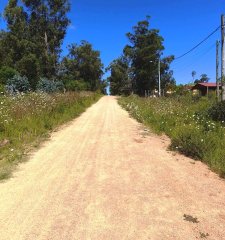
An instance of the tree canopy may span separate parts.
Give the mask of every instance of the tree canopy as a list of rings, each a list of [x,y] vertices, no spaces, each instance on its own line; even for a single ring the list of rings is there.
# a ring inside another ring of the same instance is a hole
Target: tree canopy
[[[55,77],[60,55],[62,42],[65,36],[67,27],[70,21],[66,15],[70,8],[68,0],[24,0],[18,4],[18,0],[9,0],[4,12],[4,16],[7,24],[7,31],[2,31],[0,39],[0,48],[2,49],[4,58],[0,58],[0,65],[7,66],[13,68],[18,71],[22,75],[27,75],[33,89],[35,89],[38,79],[43,76],[50,78]]]
[[[62,63],[64,67],[65,73],[64,79],[70,83],[75,80],[82,84],[83,82],[87,87],[88,89],[92,91],[96,91],[100,86],[103,73],[103,65],[101,61],[100,54],[100,52],[93,49],[92,45],[86,41],[82,41],[80,45],[76,44],[72,44],[68,46],[69,52],[68,56],[63,59]]]
[[[102,90],[107,83],[101,81],[103,73],[103,65],[100,58],[100,52],[93,49],[92,45],[86,41],[82,41],[80,45],[75,43],[68,46],[69,52],[68,56],[62,57],[62,46],[70,21],[67,15],[70,9],[70,5],[69,0],[9,0],[3,14],[8,29],[0,31],[0,84],[7,84],[8,78],[12,78],[15,75],[25,76],[28,80],[30,85],[33,90],[37,89],[44,82],[41,80],[45,79],[44,83],[48,83],[47,85],[51,85],[48,80],[55,82],[60,80],[69,86],[69,90],[88,90],[95,91],[98,89]],[[22,79],[18,77],[13,79]]]
[[[146,90],[150,91],[155,90],[158,86],[158,66],[160,60],[161,69],[162,87],[164,88],[171,84],[175,84],[175,81],[173,77],[173,73],[170,69],[170,64],[174,58],[173,56],[162,58],[163,50],[164,50],[163,41],[164,41],[163,37],[159,35],[159,30],[150,28],[150,17],[147,17],[145,20],[138,22],[136,26],[133,27],[133,31],[126,34],[129,42],[124,48],[123,53],[124,56],[127,60],[127,65],[130,70],[125,72],[129,72],[129,80],[131,84],[132,91],[140,95],[144,95]],[[128,76],[125,74],[117,74],[115,78],[116,73],[115,66],[117,70],[121,64],[117,59],[111,65],[111,69],[114,68],[111,72],[111,78],[110,76],[111,86],[112,90],[114,94],[121,94],[121,89],[126,81]]]
[[[207,74],[203,73],[205,74],[201,74],[199,79],[196,79],[194,82],[195,84],[200,83],[208,83],[210,79]]]
[[[130,94],[132,90],[131,80],[129,74],[129,65],[128,60],[124,57],[123,56],[113,61],[107,69],[107,71],[111,71],[111,75],[108,79],[109,83],[110,81],[110,86],[111,94],[114,95]]]

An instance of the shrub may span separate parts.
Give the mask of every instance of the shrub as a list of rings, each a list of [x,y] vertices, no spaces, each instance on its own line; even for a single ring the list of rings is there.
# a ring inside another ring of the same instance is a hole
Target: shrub
[[[225,101],[221,101],[223,102],[217,103],[215,105],[210,108],[208,112],[211,118],[215,121],[225,121]]]
[[[11,94],[21,92],[26,92],[30,91],[30,84],[26,76],[15,75],[15,76],[11,78],[7,81],[6,88],[6,92]]]
[[[53,81],[49,80],[46,78],[41,78],[37,85],[37,90],[42,92],[51,93],[63,91],[64,87],[63,83],[60,81]]]
[[[81,80],[77,81],[79,80],[71,80],[67,82],[66,81],[65,88],[66,86],[66,90],[71,91],[85,91],[90,89],[90,85],[86,82]]]
[[[14,77],[16,75],[18,75],[18,72],[14,69],[10,67],[4,66],[0,69],[0,84],[4,84],[3,85],[7,83],[8,79],[10,79]]]
[[[0,84],[0,95],[5,92],[5,86],[2,84]]]

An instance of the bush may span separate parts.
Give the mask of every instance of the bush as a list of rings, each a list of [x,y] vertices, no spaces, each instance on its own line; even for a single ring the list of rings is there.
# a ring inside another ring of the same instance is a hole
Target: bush
[[[45,78],[41,78],[37,85],[37,90],[43,92],[47,93],[51,93],[63,91],[64,88],[64,84],[60,81],[52,81]]]
[[[14,69],[10,67],[5,66],[1,68],[0,71],[0,84],[4,84],[3,85],[7,84],[8,79],[10,79],[14,77],[16,75],[18,75],[18,72]]]
[[[208,112],[211,118],[215,121],[225,121],[225,101],[221,101],[223,102],[217,103],[212,107],[210,108]]]
[[[5,86],[2,84],[0,84],[0,95],[5,92]]]
[[[90,89],[90,85],[86,82],[81,80],[77,81],[79,80],[71,80],[67,82],[66,81],[65,88],[66,86],[66,90],[71,91],[85,91]]]
[[[8,80],[6,86],[6,92],[11,94],[21,92],[26,92],[30,91],[31,87],[30,88],[30,84],[27,78],[28,77],[23,76],[23,77],[19,75],[15,75],[15,76]]]

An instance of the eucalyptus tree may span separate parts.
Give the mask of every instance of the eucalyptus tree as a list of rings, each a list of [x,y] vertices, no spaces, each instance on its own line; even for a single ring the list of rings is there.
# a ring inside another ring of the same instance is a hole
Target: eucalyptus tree
[[[101,81],[103,73],[103,65],[100,56],[100,52],[96,50],[94,50],[92,45],[88,42],[86,41],[82,41],[80,45],[76,44],[75,43],[68,46],[69,53],[68,56],[63,59],[63,66],[64,64],[66,70],[64,71],[66,72],[64,81],[77,81],[81,83],[85,83],[87,87],[88,90],[95,91],[100,88],[101,88]]]
[[[174,80],[172,76],[173,72],[169,70],[169,66],[174,58],[172,55],[166,58],[161,58],[164,48],[163,44],[164,40],[162,36],[159,35],[159,30],[150,28],[150,18],[149,16],[143,21],[138,22],[136,26],[133,27],[133,31],[126,34],[130,43],[124,49],[124,55],[130,59],[130,66],[132,74],[132,84],[134,92],[140,95],[144,95],[145,90],[154,90],[158,85],[158,66],[159,60],[161,63],[161,69],[162,79],[167,82],[173,82]]]
[[[128,60],[123,56],[115,60],[111,63],[107,69],[108,72],[109,70],[111,74],[108,80],[110,83],[110,91],[112,95],[120,95],[124,94],[126,95],[131,93],[132,89],[132,84],[129,75],[129,69],[130,71]]]
[[[64,39],[69,21],[67,14],[70,8],[68,0],[9,0],[4,12],[4,17],[7,24],[7,30],[0,33],[0,43],[1,49],[4,49],[4,58],[0,58],[1,65],[11,67],[17,70],[22,75],[27,75],[33,89],[35,88],[38,80],[41,76],[51,78],[55,77],[61,51],[61,45]]]

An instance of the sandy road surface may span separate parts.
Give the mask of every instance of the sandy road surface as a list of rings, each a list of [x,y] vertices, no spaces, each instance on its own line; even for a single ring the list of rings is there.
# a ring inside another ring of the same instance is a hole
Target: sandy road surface
[[[153,240],[176,239],[188,240],[197,239],[225,239],[225,182],[208,170],[206,166],[199,162],[195,163],[190,159],[166,151],[169,140],[152,135],[145,136],[143,129],[137,122],[129,118],[128,114],[119,107],[115,99],[111,97],[104,97],[80,117],[58,132],[54,133],[50,141],[33,155],[30,161],[22,165],[12,179],[0,184],[0,240],[126,240],[149,239]]]

